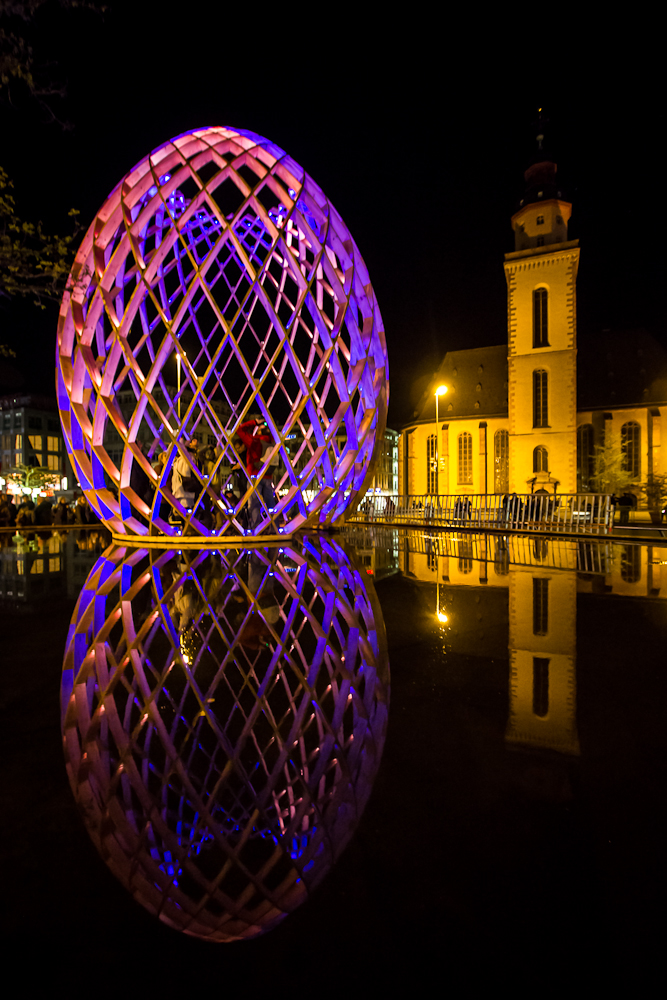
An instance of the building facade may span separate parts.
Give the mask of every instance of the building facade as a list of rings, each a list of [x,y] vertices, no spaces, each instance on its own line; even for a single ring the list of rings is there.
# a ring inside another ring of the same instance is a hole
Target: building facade
[[[0,398],[1,441],[0,474],[18,466],[28,466],[46,469],[56,474],[60,480],[69,477],[69,486],[73,483],[72,471],[66,451],[55,400],[46,397],[15,393]]]
[[[578,241],[567,238],[572,207],[558,187],[556,163],[541,148],[525,174],[525,194],[511,220],[516,247],[503,260],[507,287],[507,344],[447,353],[411,421],[401,432],[399,444],[399,492],[407,495],[434,494],[444,495],[530,493],[542,488],[551,493],[591,492],[595,449],[606,443],[622,449],[624,467],[638,490],[649,474],[667,472],[667,460],[661,451],[661,430],[667,416],[667,355],[645,331],[603,331],[587,341],[578,342],[576,292],[579,251]],[[448,392],[438,398],[437,425],[435,389],[444,385]]]

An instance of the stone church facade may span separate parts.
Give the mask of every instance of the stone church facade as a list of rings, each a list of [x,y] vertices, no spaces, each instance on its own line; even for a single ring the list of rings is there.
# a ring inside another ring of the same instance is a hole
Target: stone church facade
[[[559,190],[555,162],[540,149],[527,171],[525,195],[511,220],[515,238],[515,251],[505,254],[504,266],[507,285],[507,344],[447,353],[410,423],[403,428],[399,443],[399,492],[411,495],[438,494],[530,493],[540,489],[560,493],[590,492],[595,447],[610,441],[623,448],[627,468],[637,486],[651,473],[667,473],[667,459],[661,452],[661,431],[667,417],[667,353],[644,331],[604,331],[589,342],[577,343],[576,283],[579,258],[578,240],[567,239],[572,206]],[[439,397],[437,428],[435,389],[446,385],[447,394]]]

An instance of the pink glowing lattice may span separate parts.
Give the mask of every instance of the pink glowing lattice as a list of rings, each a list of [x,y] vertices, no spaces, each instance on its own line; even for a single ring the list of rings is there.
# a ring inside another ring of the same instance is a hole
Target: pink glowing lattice
[[[381,317],[363,260],[343,221],[316,183],[281,148],[252,132],[211,127],[187,133],[156,149],[124,177],[100,210],[79,248],[61,308],[58,331],[57,386],[64,437],[82,487],[94,511],[116,532],[135,534],[260,534],[335,523],[361,499],[371,474],[375,448],[385,428],[388,392],[386,347]],[[254,433],[250,466],[245,435]]]
[[[341,545],[325,536],[286,547],[212,552],[111,548],[100,558],[85,583],[70,628],[62,682],[64,744],[70,782],[90,834],[106,863],[139,902],[174,928],[209,940],[230,941],[264,932],[301,903],[328,872],[355,829],[369,795],[382,753],[387,719],[389,679],[383,619],[372,588]]]

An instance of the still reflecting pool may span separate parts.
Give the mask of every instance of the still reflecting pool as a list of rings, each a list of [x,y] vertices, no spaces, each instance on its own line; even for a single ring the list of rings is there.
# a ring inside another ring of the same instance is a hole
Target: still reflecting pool
[[[620,954],[632,954],[661,932],[665,878],[667,547],[633,543],[351,527],[339,535],[310,537],[278,549],[195,553],[112,549],[101,532],[17,539],[1,548],[0,598],[4,612],[6,777],[21,831],[11,838],[4,887],[8,913],[22,934],[69,940],[86,913],[86,954],[94,966],[104,961],[118,931],[190,969],[209,942],[263,934],[250,943],[263,989],[286,954],[302,956],[292,972],[303,987],[326,941],[331,954],[364,953],[369,974],[391,984],[406,970],[439,971],[445,940],[451,964],[465,970],[493,948],[544,964],[546,947],[566,967],[578,949],[590,958],[592,934]],[[246,981],[248,949],[224,949],[226,967]],[[61,675],[69,787],[62,761],[56,703]],[[391,659],[392,711],[387,725],[387,659]]]

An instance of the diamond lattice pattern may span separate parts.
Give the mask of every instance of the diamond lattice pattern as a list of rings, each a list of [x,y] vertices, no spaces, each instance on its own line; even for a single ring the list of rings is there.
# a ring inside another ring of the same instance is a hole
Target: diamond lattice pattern
[[[311,178],[278,147],[253,133],[217,128],[186,133],[156,150],[125,177],[96,216],[77,255],[60,313],[58,343],[58,394],[65,439],[84,493],[102,520],[118,532],[240,535],[287,532],[307,524],[333,524],[362,497],[370,475],[375,446],[385,427],[388,389],[386,348],[380,313],[363,260],[340,216]],[[250,471],[241,432],[251,419],[267,424],[258,468]],[[179,460],[186,462],[186,489],[179,491],[174,470]],[[257,485],[266,477],[273,483],[273,500]],[[185,448],[195,438],[196,451]]]
[[[355,828],[369,794],[382,752],[388,708],[388,668],[383,623],[359,570],[335,539],[307,537],[300,546],[207,552],[113,548],[100,557],[83,588],[70,629],[62,683],[64,743],[71,784],[93,840],[110,868],[145,907],[179,930],[212,940],[228,941],[261,933],[297,906],[329,870]]]

